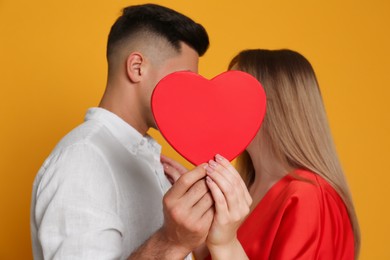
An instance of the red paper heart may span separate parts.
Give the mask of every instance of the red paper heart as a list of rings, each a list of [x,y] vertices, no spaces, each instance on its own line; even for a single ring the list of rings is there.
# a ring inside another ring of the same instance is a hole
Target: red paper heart
[[[152,110],[158,128],[164,137],[173,148],[191,163],[198,165],[212,159],[218,153],[229,160],[233,160],[247,147],[258,131],[264,118],[266,107],[266,96],[261,84],[252,75],[239,71],[228,71],[208,80],[195,73],[182,71],[172,73],[161,79],[155,88],[152,97]]]

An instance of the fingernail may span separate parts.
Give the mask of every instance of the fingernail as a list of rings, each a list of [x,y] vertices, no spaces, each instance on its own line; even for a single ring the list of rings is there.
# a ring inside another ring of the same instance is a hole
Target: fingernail
[[[206,182],[208,183],[212,183],[213,182],[211,178],[208,176],[206,176]]]
[[[212,168],[214,168],[218,165],[215,161],[211,160],[210,159],[209,164]]]
[[[207,165],[206,170],[208,173],[211,173],[215,170],[210,167],[208,166]]]
[[[224,159],[220,154],[216,154],[216,156],[215,157],[217,161],[222,161]]]

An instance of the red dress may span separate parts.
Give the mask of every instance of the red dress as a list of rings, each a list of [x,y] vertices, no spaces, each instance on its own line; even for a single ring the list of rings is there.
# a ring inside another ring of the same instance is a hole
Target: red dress
[[[304,181],[288,175],[283,178],[273,186],[243,223],[238,231],[238,237],[249,259],[322,259],[327,260],[354,259],[354,238],[351,223],[344,203],[334,189],[321,177],[311,172],[300,170],[296,170],[295,174],[309,181]]]

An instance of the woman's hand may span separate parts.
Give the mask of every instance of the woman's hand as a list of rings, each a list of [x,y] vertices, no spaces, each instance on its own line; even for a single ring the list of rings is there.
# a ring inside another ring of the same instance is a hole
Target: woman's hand
[[[215,161],[210,160],[206,169],[207,173],[206,182],[210,190],[214,200],[215,208],[215,212],[214,219],[207,238],[206,243],[209,249],[213,259],[243,259],[248,258],[237,239],[237,230],[250,211],[252,199],[244,182],[239,174],[229,161],[220,155],[215,155]]]
[[[173,159],[163,155],[162,154],[160,158],[164,169],[164,171],[168,179],[171,183],[171,184],[175,183],[180,176],[189,171],[188,170],[187,168],[186,168],[178,162]]]

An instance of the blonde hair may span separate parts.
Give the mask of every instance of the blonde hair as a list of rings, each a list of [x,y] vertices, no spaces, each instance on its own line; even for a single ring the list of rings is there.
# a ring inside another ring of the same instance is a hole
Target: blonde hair
[[[344,202],[348,211],[354,233],[355,249],[355,257],[358,257],[360,246],[360,232],[357,218],[349,189],[335,149],[328,123],[326,114],[317,80],[313,68],[306,58],[296,52],[289,50],[262,50],[246,50],[241,52],[230,62],[229,69],[235,67],[256,77],[262,84],[267,96],[267,112],[262,127],[262,132],[270,142],[272,154],[284,165],[291,168],[298,168],[310,170],[325,179],[338,193]],[[245,151],[237,160],[237,166],[248,186],[254,182],[254,168],[249,154]]]

